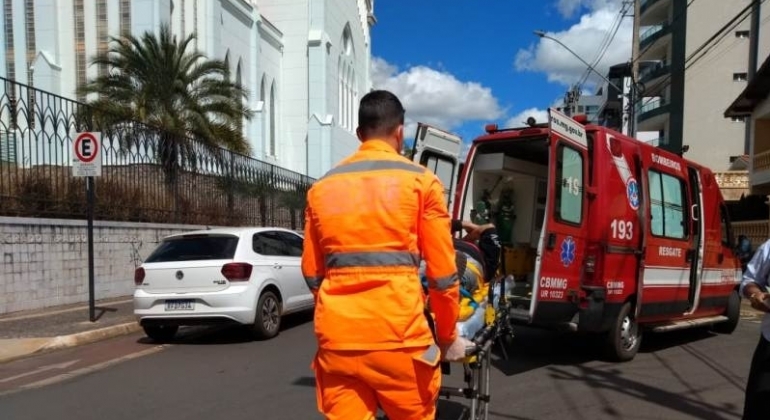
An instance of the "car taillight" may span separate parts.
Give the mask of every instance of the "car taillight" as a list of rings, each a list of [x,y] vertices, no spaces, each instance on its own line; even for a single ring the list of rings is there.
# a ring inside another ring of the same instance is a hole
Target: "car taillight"
[[[252,269],[252,265],[247,263],[228,263],[223,266],[221,272],[224,277],[230,282],[241,281],[248,281],[251,276]]]
[[[592,286],[597,286],[602,284],[602,253],[601,247],[597,244],[592,244],[587,246],[583,266],[583,285]]]
[[[137,284],[137,286],[142,284],[145,277],[145,270],[141,267],[135,269],[134,280],[136,286]]]

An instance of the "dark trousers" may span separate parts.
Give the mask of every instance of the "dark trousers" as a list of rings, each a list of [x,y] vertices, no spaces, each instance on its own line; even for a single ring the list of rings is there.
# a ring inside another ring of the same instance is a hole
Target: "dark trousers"
[[[770,342],[760,334],[760,339],[753,356],[745,394],[745,400],[743,420],[767,420],[770,416]]]

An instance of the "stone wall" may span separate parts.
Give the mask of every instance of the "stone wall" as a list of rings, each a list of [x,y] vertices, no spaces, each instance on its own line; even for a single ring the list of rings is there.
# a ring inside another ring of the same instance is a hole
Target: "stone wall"
[[[0,217],[0,256],[2,263],[0,270],[0,314],[67,304],[88,302],[88,250],[86,220],[76,220]],[[112,298],[132,295],[134,287],[133,278],[134,270],[149,254],[163,237],[175,233],[205,228],[203,226],[94,221],[94,253],[95,295],[96,299]]]

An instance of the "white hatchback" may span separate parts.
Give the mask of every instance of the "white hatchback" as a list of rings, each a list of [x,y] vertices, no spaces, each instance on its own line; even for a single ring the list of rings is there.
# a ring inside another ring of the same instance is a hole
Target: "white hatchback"
[[[314,308],[314,300],[301,272],[303,236],[289,229],[260,227],[262,228],[229,228],[195,231],[166,237],[135,271],[134,314],[147,335],[155,341],[164,341],[172,339],[180,326],[191,325],[239,324],[251,326],[259,338],[268,339],[278,335],[283,315]]]

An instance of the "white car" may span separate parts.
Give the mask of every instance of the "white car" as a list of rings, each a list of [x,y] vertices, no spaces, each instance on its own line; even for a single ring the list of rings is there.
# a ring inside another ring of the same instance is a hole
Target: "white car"
[[[181,325],[196,325],[238,324],[251,326],[259,338],[268,339],[278,335],[283,315],[314,308],[314,300],[301,272],[301,258],[303,246],[303,235],[288,229],[263,227],[259,228],[229,228],[195,231],[166,237],[135,272],[134,313],[147,336],[156,341],[171,340]]]

